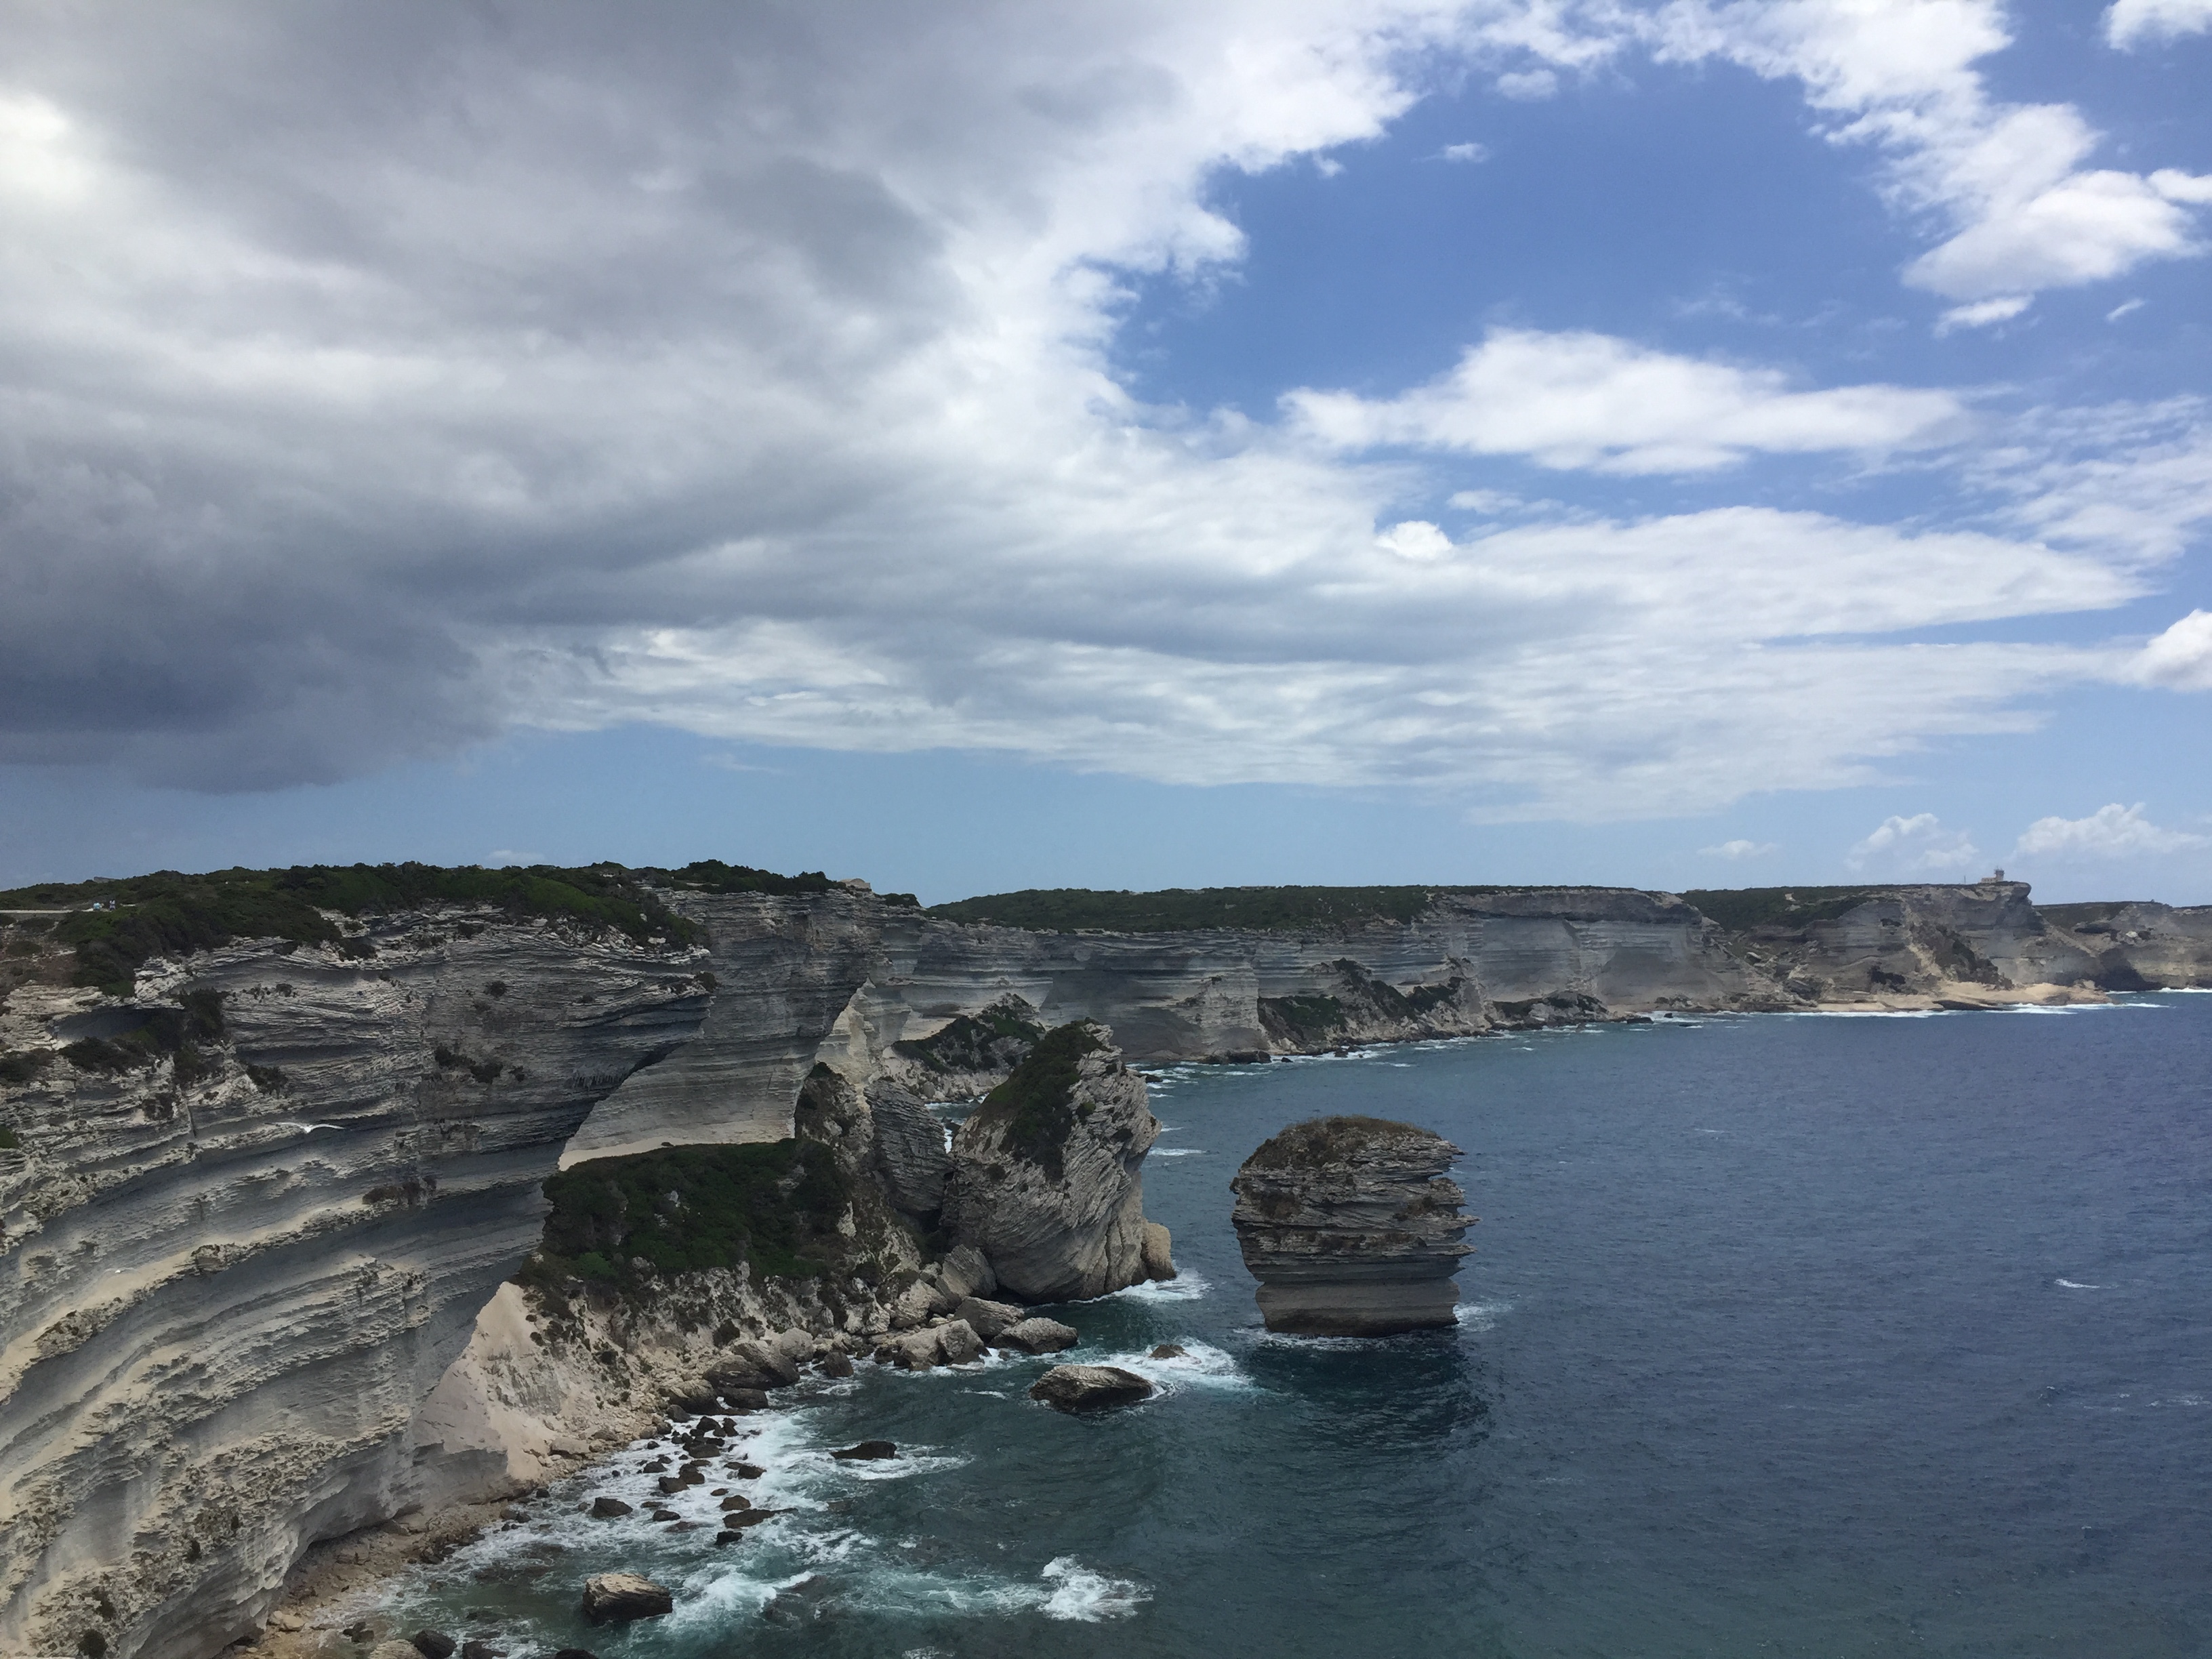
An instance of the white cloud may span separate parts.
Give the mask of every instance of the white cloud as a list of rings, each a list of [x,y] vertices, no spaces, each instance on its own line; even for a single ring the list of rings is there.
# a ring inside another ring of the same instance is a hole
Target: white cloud
[[[2182,690],[2212,690],[2212,612],[2200,609],[2192,611],[2150,641],[2130,665],[2129,677],[2142,684]]]
[[[1946,830],[1934,813],[1922,813],[1908,817],[1892,815],[1850,850],[1844,862],[1854,870],[1871,868],[1889,872],[1936,876],[1955,873],[1977,866],[1982,857],[1967,832]]]
[[[2129,300],[2112,308],[2106,313],[2106,321],[2114,322],[2143,307],[2147,301],[2137,296]]]
[[[1940,315],[1935,331],[1940,336],[1962,327],[1983,327],[2009,320],[2025,313],[2033,303],[2032,295],[2006,295],[1949,308]]]
[[[2144,818],[2142,802],[2128,807],[2114,802],[2082,818],[2070,820],[2052,815],[2035,821],[2020,837],[2012,854],[2016,859],[2048,859],[2057,860],[2106,860],[2168,854],[2212,846],[2212,836],[2162,829]]]
[[[2146,42],[2212,30],[2212,0],[2118,0],[2105,13],[2105,32],[2107,41],[2117,49],[2130,50]]]
[[[1717,857],[1733,861],[1739,861],[1766,856],[1780,850],[1777,843],[1758,843],[1747,839],[1733,839],[1717,845],[1699,849],[1701,856]]]
[[[1462,491],[1516,521],[1457,541],[1421,517],[1425,476],[1358,452],[1386,442],[1629,472],[1711,471],[1753,453],[1880,451],[1946,442],[1963,419],[1954,393],[1882,386],[1803,390],[1779,372],[1673,356],[1598,335],[1500,331],[1435,384],[1392,400],[1311,392],[1298,430],[1141,406],[1108,370],[1129,272],[1218,272],[1243,243],[1210,204],[1222,168],[1263,169],[1373,137],[1408,106],[1439,52],[1584,70],[1624,36],[1565,27],[1560,7],[1234,0],[1133,4],[1106,9],[893,7],[858,36],[824,9],[517,9],[494,31],[470,8],[410,10],[405,28],[337,8],[131,9],[36,8],[10,20],[10,77],[46,101],[1,137],[25,186],[0,202],[0,759],[109,763],[191,787],[251,788],[366,770],[508,730],[652,721],[726,738],[885,751],[956,744],[1176,781],[1400,782],[1468,791],[1488,817],[1627,817],[1711,810],[1747,792],[1872,782],[1888,759],[1970,733],[2027,730],[2052,690],[2132,672],[2121,648],[1911,642],[1913,630],[2113,607],[2146,592],[2145,541],[2096,529],[2117,501],[2161,535],[2180,520],[2196,452],[2176,438],[2166,483],[2067,453],[2007,471],[2021,519],[2079,530],[2078,543],[1892,527],[1753,505],[1614,518]]]
[[[1660,12],[1656,31],[1660,56],[1680,60],[1724,58],[1770,78],[1797,78],[1814,110],[1834,119],[1827,136],[1836,143],[1874,144],[1888,157],[1887,191],[1901,210],[1948,219],[1953,234],[1905,269],[1906,282],[1956,301],[1987,301],[2106,279],[2149,260],[2203,252],[2187,204],[2200,202],[2200,180],[2167,170],[2144,175],[2081,167],[2100,139],[2070,105],[2013,106],[1992,100],[1974,64],[2009,43],[1998,0],[1674,0]]]
[[[1468,164],[1479,163],[1488,159],[1490,153],[1487,147],[1479,143],[1466,142],[1446,145],[1437,154],[1437,158],[1449,162]]]
[[[1741,368],[1648,349],[1605,335],[1499,329],[1466,353],[1451,374],[1389,400],[1304,388],[1285,395],[1284,404],[1303,432],[1330,447],[1352,450],[1399,445],[1492,455],[1525,455],[1548,467],[1632,473],[1696,472],[1730,466],[1753,453],[1872,451],[1929,447],[1964,434],[1964,408],[1951,392],[1879,385],[1795,392],[1777,371]]]

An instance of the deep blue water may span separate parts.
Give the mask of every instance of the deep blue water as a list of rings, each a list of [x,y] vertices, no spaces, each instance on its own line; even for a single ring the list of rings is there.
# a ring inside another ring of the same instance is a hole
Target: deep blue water
[[[530,1524],[494,1534],[410,1585],[391,1611],[461,1630],[472,1609],[519,1656],[576,1641],[607,1659],[732,1655],[1584,1656],[2183,1655],[2212,1648],[2212,996],[2164,995],[2106,1010],[1902,1018],[1741,1017],[1379,1050],[1352,1059],[1172,1072],[1154,1085],[1154,1109],[1170,1128],[1147,1167],[1147,1211],[1174,1229],[1182,1281],[1062,1311],[1085,1335],[1075,1355],[1146,1370],[1165,1390],[1145,1407],[1089,1421],[1054,1414],[1022,1396],[1045,1360],[820,1386],[761,1432],[763,1498],[800,1511],[719,1553],[711,1534],[575,1518],[580,1494],[644,1486],[634,1474],[572,1483]],[[1252,1147],[1291,1121],[1349,1109],[1428,1124],[1459,1143],[1474,1230],[1457,1331],[1365,1344],[1268,1338],[1228,1226],[1230,1176]],[[675,1619],[595,1632],[568,1613],[586,1575],[621,1566],[646,1570],[679,1592]],[[919,1454],[872,1472],[830,1463],[826,1448],[880,1435]],[[1167,1340],[1191,1348],[1191,1363],[1141,1360]]]

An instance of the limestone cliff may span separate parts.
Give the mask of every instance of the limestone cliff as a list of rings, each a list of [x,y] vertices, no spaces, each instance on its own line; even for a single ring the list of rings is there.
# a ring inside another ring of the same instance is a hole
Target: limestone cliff
[[[1154,1241],[1152,1263],[1147,1264],[1147,1225],[1142,1212],[1141,1163],[1160,1129],[1146,1106],[1144,1081],[1127,1067],[1103,1028],[1079,1021],[1054,1030],[955,1135],[943,1220],[950,1235],[982,1252],[1002,1288],[1030,1303],[1092,1297],[1167,1273],[1164,1237]]]
[[[2117,953],[2105,952],[2050,923],[2030,901],[2027,884],[1990,879],[1970,884],[1923,884],[1850,889],[1749,890],[1688,896],[1730,927],[1732,945],[1747,962],[1782,980],[1785,990],[1799,1005],[1970,1006],[1982,1002],[2065,1000],[2067,987],[2096,1000],[2101,988],[2141,989],[2146,981]]]
[[[2212,906],[2178,908],[2147,901],[2039,906],[2040,913],[2062,945],[2080,951],[2093,965],[2095,984],[2116,991],[2212,988]]]
[[[490,907],[446,906],[322,921],[325,941],[247,939],[139,964],[125,995],[66,984],[66,971],[15,976],[0,1023],[9,1066],[0,1188],[0,1651],[192,1659],[252,1631],[307,1542],[393,1515],[436,1482],[417,1467],[416,1410],[469,1342],[479,1312],[537,1241],[546,1205],[538,1187],[593,1104],[696,1034],[708,1006],[705,952],[677,939],[635,939],[580,917],[521,917]]]
[[[1297,1124],[1269,1139],[1246,1160],[1231,1183],[1237,1200],[1231,1218],[1248,1268],[1260,1282],[1256,1297],[1267,1329],[1301,1335],[1371,1336],[1454,1324],[1457,1289],[1450,1276],[1469,1249],[1461,1242],[1473,1219],[1459,1212],[1465,1194],[1445,1175],[1460,1150],[1435,1133],[1410,1125],[1362,1116],[1334,1116]]]

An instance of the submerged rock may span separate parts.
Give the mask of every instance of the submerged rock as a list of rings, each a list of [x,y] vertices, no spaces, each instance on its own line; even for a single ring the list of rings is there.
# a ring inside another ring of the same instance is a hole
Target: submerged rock
[[[1142,1211],[1141,1164],[1160,1129],[1146,1106],[1144,1080],[1124,1066],[1104,1027],[1077,1021],[1053,1030],[962,1126],[954,1140],[944,1211],[945,1230],[986,1257],[1001,1288],[1030,1303],[1098,1297],[1147,1279],[1146,1222]]]
[[[582,1612],[590,1622],[625,1621],[665,1615],[673,1611],[672,1592],[635,1573],[618,1572],[595,1576],[587,1581],[582,1601]]]
[[[1458,1293],[1450,1276],[1470,1248],[1460,1242],[1474,1218],[1459,1212],[1464,1191],[1443,1175],[1461,1150],[1438,1134],[1411,1125],[1360,1116],[1334,1116],[1296,1125],[1264,1143],[1243,1165],[1231,1184],[1237,1197],[1232,1219],[1246,1264],[1261,1285],[1256,1297],[1268,1330],[1303,1334],[1367,1336],[1452,1325]]]
[[[833,1458],[842,1461],[874,1461],[891,1458],[896,1455],[896,1443],[887,1440],[868,1440],[831,1453]]]
[[[1134,1373],[1115,1366],[1063,1364],[1050,1370],[1029,1389],[1030,1397],[1070,1413],[1137,1402],[1154,1393],[1152,1382]]]

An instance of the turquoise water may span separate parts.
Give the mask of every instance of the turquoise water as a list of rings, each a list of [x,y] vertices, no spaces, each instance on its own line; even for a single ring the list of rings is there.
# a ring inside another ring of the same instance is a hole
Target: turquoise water
[[[1175,1230],[1182,1280],[1056,1311],[1085,1335],[1075,1355],[1144,1370],[1163,1390],[1144,1407],[1088,1421],[1051,1413],[1022,1394],[1046,1360],[809,1385],[748,1444],[769,1475],[745,1490],[794,1513],[720,1551],[712,1533],[576,1517],[580,1496],[647,1490],[633,1454],[407,1584],[388,1609],[408,1622],[489,1632],[517,1656],[577,1644],[607,1659],[709,1656],[1314,1655],[2183,1655],[2212,1646],[2212,996],[2166,995],[2101,1010],[1924,1018],[1726,1018],[1379,1050],[1349,1059],[1168,1073],[1152,1091],[1167,1132],[1147,1166],[1147,1210]],[[1290,1121],[1348,1109],[1429,1124],[1458,1142],[1475,1229],[1457,1330],[1371,1343],[1274,1339],[1261,1332],[1229,1224],[1229,1177],[1253,1146]],[[674,1618],[594,1632],[570,1612],[586,1576],[642,1570],[678,1591]],[[892,1465],[837,1465],[826,1449],[878,1436],[908,1451]],[[1159,1341],[1188,1346],[1188,1362],[1145,1360]],[[678,1507],[713,1511],[701,1488]]]

